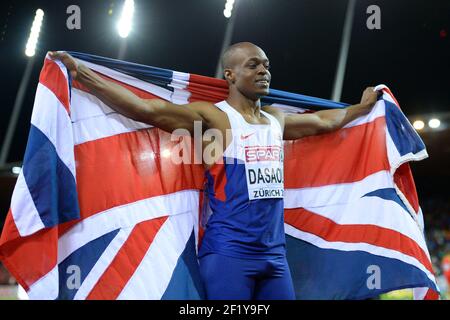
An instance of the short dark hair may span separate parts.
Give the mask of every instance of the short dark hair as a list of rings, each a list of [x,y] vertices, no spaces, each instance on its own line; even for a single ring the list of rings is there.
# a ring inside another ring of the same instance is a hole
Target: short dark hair
[[[236,50],[240,49],[246,46],[254,46],[258,47],[256,45],[250,42],[240,42],[232,45],[227,48],[223,54],[221,60],[221,62],[223,70],[228,69],[233,67],[232,63],[231,62],[231,58]]]

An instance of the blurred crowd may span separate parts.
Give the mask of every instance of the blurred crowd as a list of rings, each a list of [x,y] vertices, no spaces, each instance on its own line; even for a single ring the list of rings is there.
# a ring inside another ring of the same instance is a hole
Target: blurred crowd
[[[12,285],[16,283],[15,279],[12,277],[2,263],[0,263],[0,285]]]
[[[443,298],[450,299],[450,216],[450,200],[443,197],[428,197],[420,202],[424,216],[425,228],[425,236],[433,265]]]

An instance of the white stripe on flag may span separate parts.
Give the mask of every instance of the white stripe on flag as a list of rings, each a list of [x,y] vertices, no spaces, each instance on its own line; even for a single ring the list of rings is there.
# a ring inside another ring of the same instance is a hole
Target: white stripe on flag
[[[51,142],[55,148],[58,156],[75,178],[76,176],[73,145],[73,140],[71,124],[71,120],[65,108],[54,94],[53,92],[43,85],[39,83],[37,88],[31,121],[31,123],[41,131]]]
[[[59,291],[59,273],[58,266],[55,266],[51,271],[46,274],[41,278],[32,284],[27,292],[28,295],[31,300],[54,300],[58,297]]]
[[[348,128],[360,125],[371,122],[380,117],[385,116],[385,110],[383,101],[379,101],[374,107],[369,114],[363,116],[358,118],[347,124],[344,128]],[[279,108],[285,113],[292,114],[303,113],[309,109],[295,107],[276,103],[275,103],[270,106]]]
[[[348,128],[372,122],[376,119],[380,117],[384,117],[385,115],[385,105],[384,101],[378,101],[367,115],[362,116],[352,121],[346,125],[345,124],[344,128]]]
[[[397,203],[390,200],[385,200],[378,197],[365,197],[344,205],[333,205],[314,208],[304,208],[330,220],[340,225],[371,225],[396,231],[410,238],[426,252],[428,251],[424,238],[417,224],[411,217],[408,212]],[[380,214],[380,212],[388,213],[390,214]]]
[[[166,290],[178,261],[186,246],[186,244],[193,230],[194,222],[197,217],[197,211],[192,211],[181,215],[170,216],[158,232],[145,256],[133,275],[120,294],[117,300],[127,300],[131,299],[142,300],[159,300]],[[176,240],[173,235],[177,235]]]
[[[122,228],[117,234],[99,258],[81,285],[79,289],[74,297],[74,300],[85,300],[96,284],[100,278],[109,266],[123,245],[125,243],[134,227],[132,226],[130,227]]]
[[[124,133],[131,132],[152,127],[150,125],[135,121],[119,114],[115,112],[94,96],[81,90],[73,89],[72,94],[72,109],[77,121],[73,125],[73,132],[75,145]]]
[[[317,247],[325,249],[332,249],[342,251],[361,251],[387,258],[396,259],[416,267],[426,274],[427,277],[436,285],[436,280],[432,273],[421,263],[415,258],[397,251],[364,243],[331,242],[329,242],[313,234],[301,231],[285,223],[285,228],[286,234],[309,243]]]
[[[72,88],[71,105],[71,117],[73,124],[83,120],[100,117],[103,117],[111,113],[118,113],[108,106],[99,99],[92,94],[76,88]]]
[[[153,197],[110,209],[94,215],[83,220],[77,224],[65,234],[59,238],[58,245],[58,263],[61,262],[76,250],[93,240],[98,238],[107,233],[122,228],[131,227],[141,222],[163,216],[172,215],[177,215],[189,212],[194,208],[198,210],[199,190],[184,190],[171,194]]]
[[[192,93],[187,90],[186,89],[189,83],[190,74],[174,71],[172,81],[169,85],[169,86],[174,88],[174,91],[171,98],[171,102],[177,104],[188,104],[191,94]]]
[[[170,101],[172,93],[170,90],[166,89],[131,76],[111,69],[100,65],[95,64],[82,60],[76,59],[91,69],[109,77],[137,88],[150,93],[159,97],[166,100]]]
[[[16,226],[18,230],[21,237],[25,237],[45,228],[45,226],[41,219],[30,193],[23,174],[23,169],[19,175],[12,195],[11,204],[11,212]]]
[[[311,208],[336,204],[344,204],[360,198],[364,195],[377,189],[388,188],[394,188],[392,177],[388,171],[383,170],[370,175],[359,181],[348,183],[335,184],[309,188],[289,189],[285,189],[285,194],[284,207],[288,209],[292,208],[307,207]]]

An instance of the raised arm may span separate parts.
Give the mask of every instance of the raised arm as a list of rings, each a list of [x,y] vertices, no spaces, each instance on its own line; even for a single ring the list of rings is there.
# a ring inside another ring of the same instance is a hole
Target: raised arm
[[[84,65],[76,61],[72,56],[65,52],[50,52],[50,58],[60,60],[67,67],[73,78],[81,83],[91,90],[94,95],[116,111],[127,117],[140,122],[144,122],[169,132],[182,128],[189,130],[193,135],[194,129],[194,121],[203,121],[206,127],[207,123],[204,118],[205,102],[198,102],[185,105],[177,105],[161,99],[143,99],[137,96],[132,92],[113,82],[104,79]]]
[[[290,114],[285,116],[284,140],[293,140],[308,136],[330,132],[341,128],[350,122],[361,116],[369,113],[377,100],[377,93],[373,87],[367,87],[363,93],[361,101],[359,104],[353,105],[342,109],[324,110],[309,114]]]

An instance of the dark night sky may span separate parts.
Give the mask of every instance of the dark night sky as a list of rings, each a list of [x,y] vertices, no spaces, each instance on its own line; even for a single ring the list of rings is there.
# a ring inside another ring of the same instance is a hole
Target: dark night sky
[[[407,115],[450,110],[450,0],[358,0],[356,10],[342,101],[349,103],[357,103],[365,86],[385,83],[393,91]],[[273,88],[330,99],[338,56],[347,0],[240,0],[232,42],[251,41],[263,48],[271,61]],[[117,58],[120,41],[114,27],[123,1],[92,0],[88,1],[64,1],[4,1],[0,6],[0,59],[1,82],[0,141],[3,141],[19,84],[27,61],[24,50],[35,11],[38,7],[46,11],[33,73],[8,161],[22,160],[28,132],[34,96],[43,57],[48,50],[71,50]],[[223,17],[224,0],[137,0],[134,31],[127,40],[128,49],[124,60],[186,72],[214,76],[227,20]],[[80,5],[82,15],[82,30],[70,32],[66,27],[66,8],[72,4]],[[366,8],[373,3],[381,8],[381,30],[368,30]],[[107,15],[112,7],[113,15]]]

